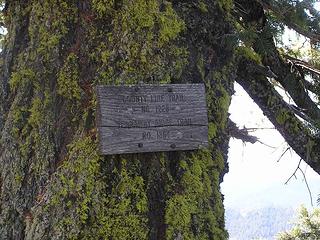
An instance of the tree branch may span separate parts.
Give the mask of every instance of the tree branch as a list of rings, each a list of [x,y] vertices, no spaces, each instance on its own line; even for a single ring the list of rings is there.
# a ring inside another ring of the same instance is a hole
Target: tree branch
[[[318,94],[318,90],[316,86],[310,82],[306,80],[304,80],[303,83],[306,89],[315,94]]]
[[[285,184],[289,184],[288,183],[291,179],[293,177],[297,178],[296,175],[297,171],[299,170],[303,176],[306,186],[308,191],[311,204],[312,208],[313,206],[313,199],[312,195],[311,190],[307,181],[305,173],[304,173],[300,167],[300,166],[302,159],[300,159],[298,165],[293,173],[288,179],[285,183]]]
[[[310,167],[320,175],[320,139],[313,136],[307,127],[303,125],[288,106],[279,93],[275,90],[273,86],[261,72],[255,70],[256,63],[241,56],[238,63],[238,68],[236,81],[241,85],[269,119],[291,147]]]
[[[286,153],[286,152],[290,150],[290,147],[287,147],[286,149],[281,155],[277,161],[277,162],[281,162],[280,161],[282,158]]]
[[[303,176],[307,189],[309,194],[311,206],[313,207],[313,199],[312,195],[311,190],[307,181],[305,174],[299,166],[299,169],[301,173]]]
[[[310,97],[305,84],[305,80],[299,71],[292,71],[292,63],[288,63],[279,53],[274,42],[273,34],[268,27],[264,27],[262,31],[257,29],[257,34],[259,37],[253,45],[254,50],[261,56],[263,65],[268,67],[273,76],[265,73],[263,75],[273,78],[279,82],[284,89],[290,96],[298,107],[300,109],[304,109],[303,114],[305,115],[314,122],[317,122],[320,118],[320,110]],[[256,0],[251,2],[251,4],[246,4],[240,0],[238,0],[238,5],[239,5],[248,12],[258,11],[263,13],[263,7],[267,7],[271,8],[279,14],[281,21],[287,21],[289,20],[283,17],[286,14],[284,9],[280,9],[278,5],[268,0]],[[302,68],[314,74],[319,70],[302,61],[296,62]],[[289,4],[290,11],[295,8]],[[269,47],[262,49],[261,45]],[[254,67],[262,69],[262,66],[256,66]],[[241,18],[246,19],[246,14]],[[266,72],[266,70],[262,70],[261,73]],[[320,41],[320,34],[317,35]],[[261,17],[265,19],[265,16]]]
[[[288,55],[284,55],[284,57],[293,63],[294,65],[299,66],[308,71],[309,72],[319,75],[320,75],[320,69],[319,69],[316,67],[305,61],[292,57]]]
[[[266,10],[272,11],[277,17],[280,20],[286,25],[290,28],[294,30],[300,34],[308,38],[314,42],[320,42],[320,34],[317,32],[315,33],[308,30],[293,22],[291,18],[288,17],[286,13],[284,13],[280,6],[276,6],[270,3],[270,1],[266,0],[257,0],[263,7]],[[293,6],[290,7],[294,8]]]
[[[292,174],[287,180],[285,183],[287,185],[292,178],[293,177],[297,178],[296,177],[296,174],[299,169],[300,169],[300,165],[302,161],[302,159],[300,159],[298,165],[295,170]]]
[[[258,53],[264,56],[262,60],[263,64],[270,67],[277,77],[275,78],[283,87],[289,94],[298,107],[305,110],[304,113],[311,119],[315,122],[320,119],[320,110],[317,105],[313,101],[306,90],[304,83],[305,79],[296,72],[292,72],[291,65],[284,60],[280,55],[275,45],[272,35],[267,32],[263,33],[260,33],[262,39],[266,42],[269,47],[267,55],[263,52],[257,47],[254,48]],[[269,37],[264,37],[267,35]]]

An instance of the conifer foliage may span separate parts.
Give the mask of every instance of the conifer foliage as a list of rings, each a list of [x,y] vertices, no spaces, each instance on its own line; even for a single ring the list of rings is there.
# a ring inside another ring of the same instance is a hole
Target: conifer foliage
[[[316,209],[312,210],[309,212],[305,207],[301,207],[300,211],[299,212],[299,216],[295,223],[293,228],[289,231],[280,233],[277,239],[280,240],[315,240],[320,238],[320,209]]]

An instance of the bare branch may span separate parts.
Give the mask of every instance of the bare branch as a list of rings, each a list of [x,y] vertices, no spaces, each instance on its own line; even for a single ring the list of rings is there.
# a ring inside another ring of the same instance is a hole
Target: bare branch
[[[298,165],[293,173],[288,179],[285,183],[287,185],[292,178],[293,177],[297,178],[296,177],[296,174],[298,170],[300,171],[304,179],[304,181],[306,185],[308,191],[311,204],[312,207],[313,205],[313,200],[311,191],[308,183],[304,172],[303,171],[300,167],[302,161],[301,157],[298,164]]]
[[[318,123],[305,114],[306,110],[307,109],[302,109],[294,105],[290,104],[288,104],[288,106],[292,111],[292,112],[298,116],[302,119],[314,126],[318,125],[316,124]]]
[[[301,157],[298,164],[298,165],[293,173],[287,180],[285,183],[287,185],[293,176],[294,177],[296,178],[296,174],[299,169],[300,169],[300,165],[302,161]]]
[[[275,130],[275,128],[273,127],[258,127],[254,128],[246,128],[248,132],[252,131],[261,130]]]
[[[305,175],[305,174],[299,166],[299,169],[303,176],[306,186],[308,190],[309,195],[312,208],[314,205],[313,204],[313,200],[311,191]]]
[[[280,161],[284,155],[285,155],[288,150],[290,150],[290,147],[287,147],[286,149],[281,155],[277,161],[277,162],[281,162]]]
[[[259,140],[258,141],[259,143],[270,148],[275,149],[276,147],[269,145]]]
[[[285,58],[289,60],[294,64],[301,67],[309,72],[319,75],[320,75],[320,69],[319,69],[311,64],[305,61],[292,57],[288,55],[284,55]]]

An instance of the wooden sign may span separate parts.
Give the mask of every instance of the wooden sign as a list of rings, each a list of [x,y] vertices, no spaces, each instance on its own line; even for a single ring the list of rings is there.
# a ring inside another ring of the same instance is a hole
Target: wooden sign
[[[146,85],[124,86],[97,86],[97,99],[98,103],[97,114],[97,123],[101,153],[106,155],[111,154],[115,154],[164,151],[190,150],[208,146],[208,123],[205,93],[205,88],[203,84],[168,84],[166,85]]]

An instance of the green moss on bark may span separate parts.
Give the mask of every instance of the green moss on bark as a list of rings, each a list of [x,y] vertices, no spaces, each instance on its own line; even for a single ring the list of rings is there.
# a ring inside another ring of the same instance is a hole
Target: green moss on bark
[[[95,9],[102,20],[113,19],[110,24],[111,32],[108,27],[105,32],[98,29],[92,29],[95,41],[99,41],[96,47],[96,51],[92,57],[102,63],[98,70],[100,74],[97,82],[108,84],[119,84],[124,83],[131,84],[136,83],[142,80],[152,82],[169,82],[171,78],[181,73],[181,70],[186,63],[187,50],[174,44],[176,38],[184,29],[184,23],[178,16],[173,9],[171,3],[167,2],[163,3],[163,10],[160,10],[160,1],[154,0],[148,2],[141,0],[135,1],[128,0],[120,2],[118,7],[113,5],[103,8],[96,0]]]
[[[48,190],[50,194],[48,201],[45,205],[45,210],[42,214],[49,214],[54,218],[53,231],[57,234],[54,239],[143,239],[147,239],[148,232],[146,211],[148,211],[145,187],[143,178],[127,170],[126,164],[126,160],[122,159],[120,168],[113,168],[112,173],[115,177],[112,182],[106,183],[106,179],[101,173],[101,165],[104,161],[97,151],[97,143],[89,137],[81,136],[69,145],[68,155],[63,164],[53,178],[54,182]],[[57,208],[65,210],[56,212]],[[110,192],[107,188],[112,186]]]
[[[69,53],[71,54],[67,57],[63,66],[59,73],[57,81],[58,87],[57,93],[70,100],[80,100],[81,96],[81,90],[79,86],[79,71],[78,60],[77,56],[73,53]]]
[[[221,224],[224,220],[224,214],[221,196],[218,190],[219,180],[220,168],[224,166],[224,161],[222,157],[212,158],[210,150],[200,150],[180,162],[180,168],[183,173],[180,180],[173,187],[181,189],[167,200],[165,219],[168,226],[166,234],[166,239],[175,239],[179,238],[188,239],[226,239],[226,235],[225,231],[221,229]],[[211,204],[214,200],[214,205]]]

